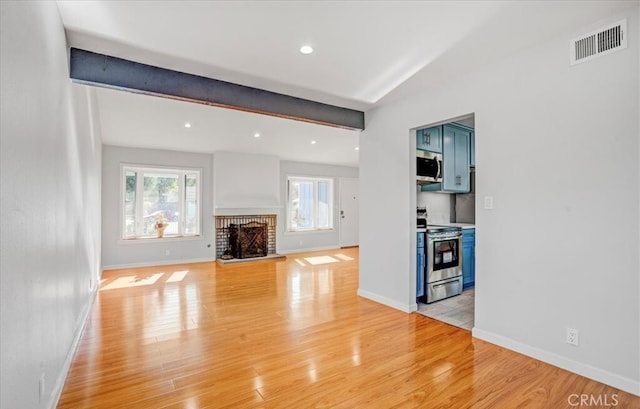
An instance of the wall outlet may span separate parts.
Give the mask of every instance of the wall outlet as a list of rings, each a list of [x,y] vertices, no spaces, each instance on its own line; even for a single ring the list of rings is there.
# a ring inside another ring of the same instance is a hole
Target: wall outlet
[[[567,328],[566,333],[566,343],[576,346],[580,345],[579,344],[579,331],[576,329],[571,328]]]
[[[170,255],[170,250],[167,249],[165,252],[165,255],[168,256]]]

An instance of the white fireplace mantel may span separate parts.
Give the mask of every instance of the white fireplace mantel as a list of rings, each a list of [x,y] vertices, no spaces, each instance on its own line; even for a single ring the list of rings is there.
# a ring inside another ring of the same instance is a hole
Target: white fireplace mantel
[[[214,207],[213,216],[232,216],[255,215],[267,215],[278,214],[285,206],[259,206],[253,207],[249,206],[247,207],[238,208],[218,207]]]

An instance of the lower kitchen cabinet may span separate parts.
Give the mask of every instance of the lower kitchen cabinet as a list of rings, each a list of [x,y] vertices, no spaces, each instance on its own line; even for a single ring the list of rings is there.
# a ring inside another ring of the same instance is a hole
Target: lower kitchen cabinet
[[[425,271],[426,261],[426,254],[424,246],[425,244],[425,233],[420,231],[417,235],[417,246],[416,269],[416,278],[417,282],[416,289],[416,298],[424,296]]]
[[[474,287],[475,283],[475,229],[463,229],[463,289]]]

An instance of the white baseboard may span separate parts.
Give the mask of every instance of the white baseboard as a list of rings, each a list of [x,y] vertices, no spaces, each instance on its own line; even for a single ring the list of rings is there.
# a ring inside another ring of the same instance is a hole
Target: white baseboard
[[[554,353],[543,350],[497,334],[474,327],[472,330],[472,335],[477,338],[522,354],[539,360],[585,377],[638,396],[640,396],[640,382],[615,374],[605,370],[572,360]]]
[[[185,259],[175,260],[177,259],[169,260],[158,260],[146,262],[133,263],[114,265],[107,265],[103,266],[103,271],[120,269],[127,268],[147,267],[154,266],[167,265],[182,264],[195,263],[210,262],[214,262],[216,258],[204,258],[200,259]]]
[[[277,253],[282,254],[288,254],[301,253],[318,251],[335,250],[339,250],[339,247],[333,246],[321,246],[323,247],[303,248],[290,249],[288,250],[278,249]]]
[[[55,409],[59,402],[65,382],[74,359],[83,333],[91,313],[97,293],[99,285],[94,284],[89,302],[85,306],[78,319],[75,326],[76,330],[72,343],[69,349],[59,376],[51,393],[51,400],[47,406],[51,409]]]
[[[388,306],[406,313],[409,313],[418,309],[416,304],[416,308],[412,308],[412,305],[399,303],[395,300],[390,299],[386,297],[381,296],[377,294],[366,291],[359,288],[357,291],[357,295],[382,304]]]

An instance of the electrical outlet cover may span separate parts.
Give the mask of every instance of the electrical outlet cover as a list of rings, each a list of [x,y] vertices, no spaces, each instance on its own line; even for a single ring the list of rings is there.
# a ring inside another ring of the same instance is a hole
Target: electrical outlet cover
[[[578,346],[579,344],[579,331],[576,329],[571,328],[567,328],[566,338],[566,342],[571,345]]]

